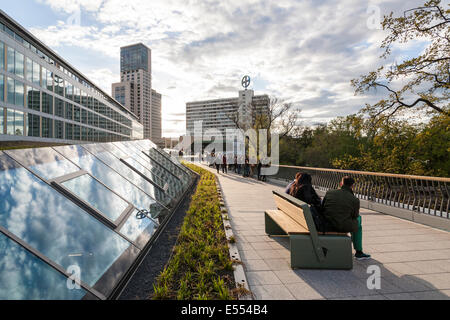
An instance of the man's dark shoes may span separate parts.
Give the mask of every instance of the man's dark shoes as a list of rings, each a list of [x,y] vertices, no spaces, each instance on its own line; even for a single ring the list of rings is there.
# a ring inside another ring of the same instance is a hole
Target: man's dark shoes
[[[371,256],[368,254],[366,254],[362,252],[356,252],[355,257],[358,260],[366,260],[371,259]]]

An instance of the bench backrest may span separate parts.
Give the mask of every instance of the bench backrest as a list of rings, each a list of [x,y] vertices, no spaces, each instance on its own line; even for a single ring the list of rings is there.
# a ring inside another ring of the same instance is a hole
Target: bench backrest
[[[310,210],[309,205],[285,193],[281,193],[276,191],[273,191],[274,196],[277,207],[286,214],[309,231],[314,250],[319,261],[324,261],[325,255],[319,238],[317,232],[313,218]]]
[[[281,193],[276,191],[273,191],[275,201],[278,209],[282,211],[291,218],[306,229],[312,234],[317,235],[317,231],[314,222],[309,206],[309,205],[285,193]]]

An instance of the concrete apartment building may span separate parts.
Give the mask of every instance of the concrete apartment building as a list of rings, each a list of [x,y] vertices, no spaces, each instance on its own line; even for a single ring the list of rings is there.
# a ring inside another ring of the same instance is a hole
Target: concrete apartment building
[[[190,102],[186,104],[186,126],[187,134],[192,136],[194,133],[194,124],[198,121],[202,121],[202,134],[209,129],[219,129],[225,137],[226,129],[233,129],[238,128],[233,120],[236,114],[239,114],[239,118],[241,122],[245,122],[244,126],[249,127],[252,121],[250,105],[254,105],[258,113],[268,113],[270,100],[268,95],[254,95],[254,90],[241,90],[237,98],[227,98]]]
[[[144,129],[144,138],[150,139],[156,143],[160,143],[162,134],[161,95],[152,89],[152,60],[151,49],[142,43],[121,47],[121,56],[120,60],[121,66],[121,74],[120,76],[121,82],[112,84],[112,94],[115,99],[125,106],[130,111],[137,116]],[[151,101],[155,99],[154,103]]]
[[[9,143],[14,145],[25,143],[29,145],[51,143],[62,143],[75,144],[83,142],[100,142],[130,140],[143,138],[143,127],[136,116],[117,101],[103,91],[80,72],[52,50],[40,41],[4,12],[0,10],[0,141],[5,144]]]

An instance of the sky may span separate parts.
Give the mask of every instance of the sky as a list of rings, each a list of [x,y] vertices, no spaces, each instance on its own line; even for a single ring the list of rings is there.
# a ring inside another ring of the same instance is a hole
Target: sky
[[[367,103],[375,102],[384,92],[378,92],[355,96],[349,81],[376,69],[380,65],[398,62],[422,51],[425,43],[413,42],[407,46],[395,47],[392,56],[387,60],[379,59],[382,52],[380,45],[386,34],[379,25],[382,16],[392,11],[398,16],[408,9],[421,5],[426,0],[279,0],[275,1],[261,0],[128,0],[0,0],[2,9],[106,92],[111,95],[111,83],[120,81],[120,46],[142,42],[152,49],[152,70],[153,88],[162,94],[163,137],[176,137],[185,134],[185,111],[187,102],[206,99],[237,97],[243,75],[249,75],[252,79],[251,89],[257,94],[267,94],[292,103],[300,112],[302,125],[311,125],[327,122],[336,117],[356,113]]]

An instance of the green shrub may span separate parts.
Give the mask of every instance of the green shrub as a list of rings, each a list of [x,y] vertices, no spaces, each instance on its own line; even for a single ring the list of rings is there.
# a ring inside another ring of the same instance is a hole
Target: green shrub
[[[232,300],[235,286],[232,274],[234,262],[230,259],[227,241],[224,229],[218,191],[216,185],[216,176],[208,171],[191,164],[183,164],[200,175],[200,179],[181,228],[177,243],[173,251],[173,255],[167,266],[160,274],[154,287],[154,292],[151,299],[206,300]]]

